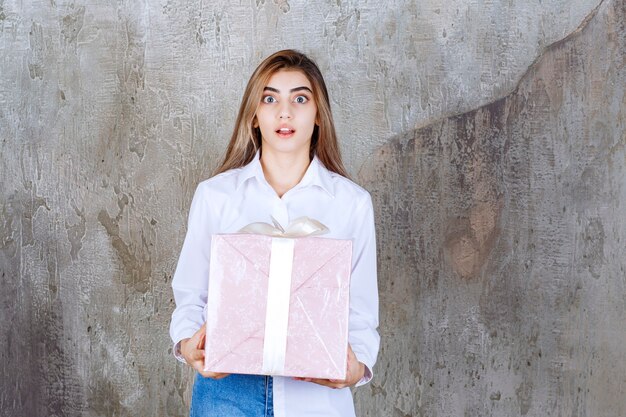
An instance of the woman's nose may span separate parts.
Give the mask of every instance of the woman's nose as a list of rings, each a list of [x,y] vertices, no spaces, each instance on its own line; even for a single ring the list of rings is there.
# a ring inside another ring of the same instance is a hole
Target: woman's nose
[[[282,119],[289,119],[292,117],[291,110],[289,104],[290,103],[286,103],[282,104],[279,110],[279,118]]]

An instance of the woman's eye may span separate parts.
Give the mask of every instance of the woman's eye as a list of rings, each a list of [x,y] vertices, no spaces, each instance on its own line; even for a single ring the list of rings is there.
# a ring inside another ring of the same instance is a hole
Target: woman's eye
[[[262,100],[265,103],[272,103],[276,101],[273,96],[264,96]]]
[[[294,101],[297,103],[302,104],[306,103],[308,100],[308,98],[306,96],[300,95],[301,96],[297,96]]]

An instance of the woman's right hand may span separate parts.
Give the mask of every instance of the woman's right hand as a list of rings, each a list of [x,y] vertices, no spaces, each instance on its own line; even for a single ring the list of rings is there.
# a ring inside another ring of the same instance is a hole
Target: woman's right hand
[[[204,377],[215,379],[221,379],[231,374],[225,373],[217,373],[208,371],[204,371],[204,349],[206,334],[206,328],[204,325],[190,338],[181,340],[180,345],[180,352],[188,364]]]

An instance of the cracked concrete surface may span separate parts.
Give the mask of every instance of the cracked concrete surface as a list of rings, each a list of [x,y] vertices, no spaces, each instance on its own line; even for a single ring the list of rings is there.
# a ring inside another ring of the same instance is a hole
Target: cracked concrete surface
[[[186,213],[196,184],[211,173],[224,149],[246,79],[262,57],[281,47],[297,47],[315,57],[327,78],[347,166],[374,196],[378,224],[382,348],[374,382],[356,391],[357,407],[361,416],[531,415],[623,416],[626,381],[626,276],[625,251],[626,159],[625,96],[626,7],[622,0],[534,2],[388,2],[384,5],[360,0],[331,2],[271,1],[189,3],[181,0],[98,2],[73,1],[25,2],[0,0],[0,300],[1,416],[67,416],[186,415],[192,374],[172,359],[167,327],[173,306],[170,282],[185,231]]]

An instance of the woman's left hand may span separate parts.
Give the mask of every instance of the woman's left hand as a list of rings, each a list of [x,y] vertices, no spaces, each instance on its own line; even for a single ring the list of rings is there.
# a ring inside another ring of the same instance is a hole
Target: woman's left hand
[[[350,346],[348,345],[347,371],[345,380],[322,379],[312,378],[294,378],[294,379],[308,382],[312,382],[321,385],[336,389],[344,388],[353,386],[361,380],[365,373],[365,365],[358,361]]]

